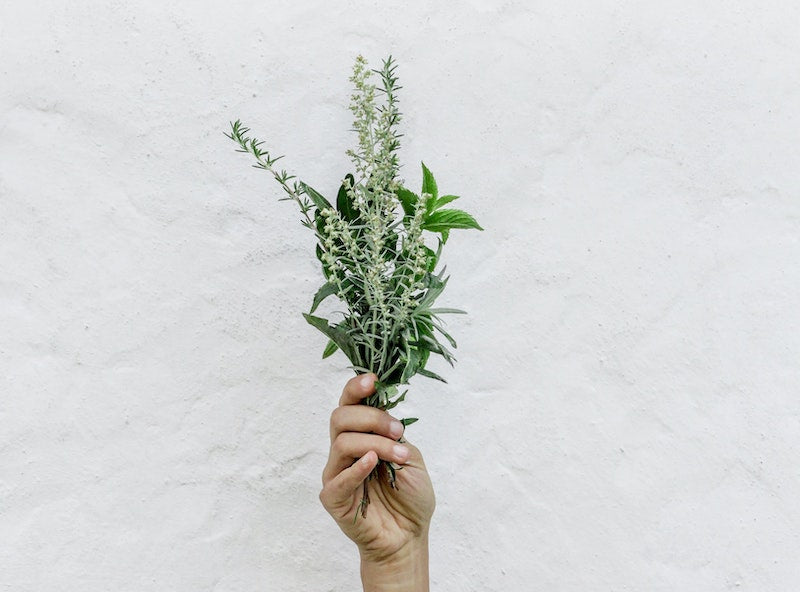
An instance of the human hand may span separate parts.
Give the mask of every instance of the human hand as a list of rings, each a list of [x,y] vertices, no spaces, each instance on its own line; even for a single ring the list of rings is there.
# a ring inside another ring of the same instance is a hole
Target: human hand
[[[428,590],[428,531],[435,504],[433,488],[419,449],[402,439],[403,425],[384,411],[358,403],[374,392],[375,375],[370,374],[354,377],[346,384],[338,407],[331,415],[330,430],[331,446],[329,458],[322,475],[323,487],[319,497],[323,505],[346,535],[357,544],[361,557],[361,572],[365,590]],[[391,487],[386,474],[366,482],[370,502],[365,517],[360,514],[364,483],[380,459],[402,466],[396,473],[395,489]]]

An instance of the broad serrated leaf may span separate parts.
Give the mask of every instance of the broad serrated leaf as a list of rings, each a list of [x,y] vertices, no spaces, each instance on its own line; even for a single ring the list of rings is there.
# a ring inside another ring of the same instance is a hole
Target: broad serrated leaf
[[[400,202],[405,215],[410,216],[414,215],[416,205],[419,200],[419,196],[404,187],[401,187],[395,192]]]
[[[337,290],[336,286],[331,282],[327,282],[318,290],[313,299],[312,306],[309,312],[310,314],[314,312],[322,301],[326,298],[331,295],[336,294]]]
[[[473,229],[484,230],[471,215],[461,210],[453,209],[438,210],[429,215],[423,223],[422,227],[426,230],[433,232],[441,232],[448,231],[452,229]]]
[[[438,199],[438,188],[435,180],[433,175],[422,161],[423,179],[422,188],[421,193],[427,193],[431,195],[434,200]]]
[[[435,202],[434,209],[438,209],[447,204],[459,198],[459,196],[453,195],[444,195]]]
[[[318,210],[322,210],[326,208],[332,208],[331,204],[318,192],[308,185],[302,182],[301,181],[300,185],[304,193],[308,195]]]

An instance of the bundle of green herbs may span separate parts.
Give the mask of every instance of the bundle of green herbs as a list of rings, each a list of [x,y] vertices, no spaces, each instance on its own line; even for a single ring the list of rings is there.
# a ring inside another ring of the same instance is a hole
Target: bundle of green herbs
[[[239,120],[231,124],[231,132],[225,134],[239,145],[238,151],[251,154],[257,162],[252,166],[268,171],[286,192],[282,200],[292,200],[299,206],[302,224],[317,236],[316,254],[326,281],[317,291],[305,319],[329,338],[322,355],[323,359],[341,349],[357,373],[374,373],[378,378],[375,392],[364,403],[388,411],[404,400],[407,390],[398,389],[417,374],[445,382],[442,377],[425,368],[432,353],[442,356],[452,366],[455,359],[448,346],[456,349],[456,342],[444,328],[440,315],[464,311],[433,306],[448,282],[444,267],[437,271],[443,247],[453,229],[483,229],[471,215],[461,210],[443,207],[459,198],[454,195],[440,195],[433,173],[422,163],[422,187],[419,195],[406,188],[398,176],[401,114],[398,108],[396,66],[391,56],[384,61],[381,70],[370,70],[364,57],[357,57],[350,80],[354,86],[350,106],[358,139],[357,149],[347,151],[355,172],[344,176],[334,204],[310,186],[275,165],[282,156],[273,157]],[[335,295],[347,308],[338,323],[314,314],[322,300]],[[380,466],[394,488],[397,465],[382,460],[369,478],[378,478]],[[366,482],[360,512],[365,516],[368,500]],[[417,418],[402,419],[404,426],[413,423]],[[377,74],[380,84],[372,82]]]

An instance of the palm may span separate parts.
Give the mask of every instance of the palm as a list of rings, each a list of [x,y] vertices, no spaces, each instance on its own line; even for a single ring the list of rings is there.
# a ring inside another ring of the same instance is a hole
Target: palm
[[[421,455],[416,447],[409,445],[411,452],[410,458],[403,468],[396,471],[396,488],[391,487],[384,469],[379,471],[379,477],[367,480],[369,503],[365,516],[361,515],[360,510],[363,491],[361,487],[353,493],[350,509],[346,514],[337,520],[342,530],[366,552],[378,556],[387,556],[394,553],[427,528],[434,510],[435,500],[432,484]]]

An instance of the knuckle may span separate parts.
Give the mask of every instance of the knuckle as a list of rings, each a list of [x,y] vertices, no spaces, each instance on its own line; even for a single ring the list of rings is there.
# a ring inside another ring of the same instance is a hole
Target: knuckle
[[[342,407],[338,407],[331,413],[330,420],[330,426],[332,430],[336,431],[340,428],[342,423],[341,412]]]
[[[339,455],[343,454],[346,449],[347,443],[347,437],[345,433],[341,433],[332,441],[331,449],[332,455]]]

